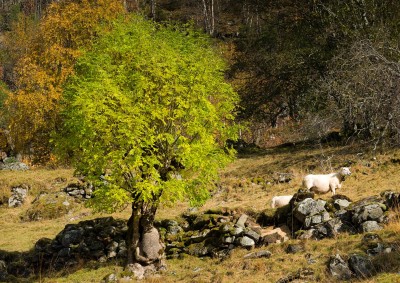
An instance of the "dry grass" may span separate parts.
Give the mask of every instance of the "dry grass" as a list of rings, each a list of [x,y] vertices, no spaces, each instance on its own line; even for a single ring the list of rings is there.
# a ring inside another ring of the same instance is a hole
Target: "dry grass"
[[[262,154],[239,158],[221,173],[218,189],[210,200],[198,210],[202,211],[212,208],[227,208],[239,211],[261,211],[268,207],[271,199],[275,195],[295,193],[300,187],[302,176],[310,172],[326,173],[343,166],[351,166],[353,174],[343,183],[343,189],[338,191],[354,200],[377,194],[388,189],[397,190],[400,183],[400,151],[392,151],[381,154],[374,154],[358,147],[347,147],[335,148],[326,146],[314,148],[281,148],[265,150]],[[167,260],[168,270],[163,273],[161,277],[157,276],[141,281],[148,283],[164,282],[275,282],[289,273],[305,267],[313,269],[315,273],[315,282],[332,282],[326,268],[329,257],[337,253],[344,255],[354,252],[363,252],[360,242],[363,235],[351,235],[343,234],[334,239],[326,239],[319,241],[304,241],[305,252],[297,254],[286,254],[285,249],[289,243],[298,243],[300,240],[291,240],[287,243],[272,245],[255,250],[268,250],[272,252],[271,258],[251,259],[242,258],[250,251],[242,249],[234,250],[231,256],[224,261],[208,258],[203,259],[189,256],[179,259]],[[61,231],[66,223],[71,223],[69,215],[58,219],[34,222],[19,222],[20,215],[28,208],[28,204],[22,207],[14,209],[0,208],[0,249],[8,251],[26,251],[32,248],[35,242],[42,237],[52,238]],[[28,183],[32,186],[31,193],[43,190],[56,191],[69,182],[73,182],[72,171],[67,169],[53,170],[38,169],[25,172],[0,172],[0,190],[13,184]],[[72,272],[66,272],[47,278],[42,278],[36,282],[99,282],[106,274],[123,271],[121,267],[112,263],[106,266],[94,265]],[[391,259],[381,258],[383,272],[371,279],[356,282],[400,282],[399,268],[400,256],[399,249]],[[400,223],[398,213],[391,213],[393,221],[379,233],[386,243],[400,244]],[[177,203],[173,207],[161,206],[157,215],[158,219],[175,218],[188,208],[187,203]],[[294,174],[291,183],[276,184],[273,180],[276,172]],[[118,218],[129,219],[129,208],[112,216]],[[102,215],[91,214],[75,221],[98,217]],[[60,184],[55,181],[57,177],[63,177],[66,181]],[[314,259],[311,265],[307,259]],[[320,197],[326,199],[328,194]]]

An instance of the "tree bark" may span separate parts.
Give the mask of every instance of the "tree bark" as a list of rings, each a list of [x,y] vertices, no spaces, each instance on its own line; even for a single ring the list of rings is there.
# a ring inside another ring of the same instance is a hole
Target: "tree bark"
[[[144,266],[150,265],[154,265],[154,267],[158,268],[162,266],[162,260],[164,257],[164,247],[160,239],[158,231],[154,226],[154,220],[157,207],[155,204],[140,202],[132,203],[132,213],[128,223],[127,246],[128,248],[127,265],[138,263]]]

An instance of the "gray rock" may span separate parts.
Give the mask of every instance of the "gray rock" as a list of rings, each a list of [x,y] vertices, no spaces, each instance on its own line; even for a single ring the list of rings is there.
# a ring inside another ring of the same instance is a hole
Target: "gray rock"
[[[328,217],[325,215],[324,214],[328,212],[325,210],[325,206],[326,202],[322,200],[314,200],[311,198],[306,198],[306,199],[297,204],[294,210],[294,215],[299,221],[303,223],[307,222],[309,228],[312,223],[320,223],[324,219]],[[316,217],[313,219],[314,215]],[[322,216],[317,216],[320,215]]]
[[[264,231],[261,235],[261,239],[259,240],[259,244],[264,245],[266,245],[276,243],[281,243],[286,241],[289,240],[290,231],[288,227],[284,225],[271,230]]]
[[[108,258],[112,258],[117,256],[118,242],[114,241],[112,241],[106,248],[107,252],[108,250],[107,257]]]
[[[7,272],[7,266],[5,261],[4,260],[0,260],[0,272]]]
[[[374,204],[368,204],[364,206],[356,207],[354,211],[352,219],[353,223],[358,224],[360,224],[366,221],[370,220],[379,221],[382,217],[384,213],[384,210],[382,209],[382,205],[377,203],[372,203]]]
[[[189,254],[195,256],[201,257],[210,255],[213,249],[213,247],[205,245],[204,241],[200,243],[198,243],[192,244],[185,248],[185,251]]]
[[[93,240],[88,241],[87,245],[89,249],[93,252],[94,251],[102,250],[104,249],[104,245],[102,241],[96,240],[91,239]]]
[[[308,264],[315,264],[317,261],[315,258],[314,259],[310,253],[307,253],[305,256],[306,259]]]
[[[181,233],[183,230],[183,229],[176,220],[163,220],[161,224],[162,227],[166,228],[169,234],[174,235]]]
[[[34,248],[35,252],[44,252],[49,251],[52,240],[48,238],[40,238],[35,244]]]
[[[335,217],[337,218],[333,218],[325,222],[324,225],[327,229],[327,237],[332,238],[336,237],[339,234],[345,232],[354,233],[356,232],[353,225],[347,225],[349,224],[343,222],[339,217]]]
[[[160,241],[160,236],[158,230],[154,227],[153,227],[148,231],[144,233],[143,233],[140,247],[140,251],[141,255],[145,256],[148,260],[152,261],[159,260],[162,253],[161,251],[163,250],[163,246]]]
[[[120,240],[118,247],[118,256],[122,258],[125,258],[126,257],[128,252],[127,249],[125,240]]]
[[[299,282],[314,282],[315,280],[315,275],[314,277],[315,272],[312,269],[308,268],[302,268],[297,271],[298,272],[291,273],[285,277],[282,278],[277,281],[276,283],[280,283]],[[268,279],[266,282],[268,281],[269,283]]]
[[[327,221],[331,218],[328,212],[326,211],[322,211],[318,214],[306,216],[304,221],[303,223],[305,227],[305,228],[309,228],[313,226]]]
[[[230,236],[232,237],[226,237],[223,239],[223,243],[227,244],[231,244],[234,243],[235,240],[235,236]]]
[[[118,282],[118,279],[116,274],[112,273],[113,274],[106,275],[101,282],[102,283]]]
[[[243,257],[246,259],[263,258],[268,258],[273,254],[270,251],[266,250],[262,251],[260,251],[247,254]]]
[[[14,161],[15,160],[11,158],[7,158],[4,160],[4,164],[3,162],[0,162],[0,170],[5,170],[20,171],[24,171],[29,170],[29,166],[22,162]]]
[[[69,248],[64,248],[60,250],[59,251],[57,255],[57,256],[62,258],[67,257],[71,256],[70,255],[71,249]]]
[[[238,238],[239,242],[239,244],[243,247],[247,248],[254,247],[255,243],[255,242],[252,238],[245,236]]]
[[[338,210],[340,210],[346,208],[352,203],[345,199],[336,199],[334,202],[334,207]]]
[[[255,242],[259,242],[258,241],[260,238],[260,234],[258,234],[258,233],[254,231],[249,229],[250,230],[245,231],[244,234],[246,236],[252,238]]]
[[[330,272],[333,277],[339,280],[350,280],[353,275],[353,274],[349,267],[347,262],[342,259],[339,254],[338,254],[332,257],[331,256],[328,266]]]
[[[277,183],[288,183],[292,180],[293,176],[293,174],[291,173],[280,173],[278,172],[274,174],[274,181]]]
[[[64,188],[64,192],[68,194],[70,196],[81,199],[89,199],[92,197],[93,191],[93,187],[90,183],[80,182],[78,183],[73,183]]]
[[[66,231],[62,236],[61,243],[65,248],[70,247],[70,245],[74,245],[79,244],[82,240],[83,242],[83,230],[79,229],[80,230],[72,230]]]
[[[314,239],[316,240],[320,238],[318,230],[314,229],[316,228],[312,228],[307,230],[301,231],[301,232],[297,237],[298,239],[305,240],[310,239]]]
[[[361,228],[362,232],[370,232],[377,231],[383,229],[383,227],[379,225],[377,221],[364,221],[366,222],[362,223]]]
[[[223,233],[231,233],[233,231],[234,227],[232,223],[227,223],[220,225],[219,230]]]
[[[234,230],[232,232],[233,236],[237,236],[242,234],[244,230],[242,227],[234,227]]]
[[[385,205],[393,209],[394,208],[398,208],[400,205],[400,193],[391,191],[385,191],[381,193],[381,197],[383,197],[385,201]]]
[[[133,274],[134,277],[138,280],[140,280],[144,278],[144,276],[145,270],[143,266],[138,263],[134,263],[136,264],[129,264],[126,269]]]
[[[236,223],[237,226],[240,227],[244,228],[245,226],[246,220],[247,222],[248,216],[246,214],[242,214],[239,218]]]
[[[349,257],[349,266],[356,276],[356,277],[361,278],[365,278],[373,276],[376,272],[372,263],[371,260],[366,257],[361,255],[354,254]]]
[[[27,196],[28,192],[28,187],[26,186],[22,187],[22,186],[18,187],[13,187],[11,190],[11,196],[8,201],[8,206],[11,207],[17,207],[21,206],[24,202]]]
[[[300,252],[304,252],[305,250],[304,246],[299,244],[289,244],[286,249],[286,253],[294,254]]]
[[[293,208],[299,203],[303,201],[308,198],[314,199],[315,194],[312,192],[308,192],[307,190],[299,189],[297,193],[295,193],[290,201],[289,205],[292,209]]]
[[[174,225],[172,226],[168,226],[167,230],[169,234],[174,235],[178,234],[183,231],[183,228],[178,225]]]

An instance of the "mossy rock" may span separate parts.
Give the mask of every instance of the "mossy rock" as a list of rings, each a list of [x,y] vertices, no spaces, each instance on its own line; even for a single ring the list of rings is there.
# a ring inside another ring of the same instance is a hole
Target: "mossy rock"
[[[179,241],[183,241],[186,237],[187,239],[187,236],[185,232],[179,232],[181,233],[173,234],[168,234],[170,233],[165,234],[164,238],[162,238],[170,242]]]
[[[265,186],[267,183],[267,181],[262,177],[253,177],[251,180],[251,182],[259,185]]]
[[[218,238],[210,237],[212,238],[208,238],[203,241],[198,243],[194,243],[190,245],[185,248],[185,252],[191,255],[199,257],[206,256],[210,255],[216,248],[216,246],[220,243]]]
[[[227,207],[214,207],[216,208],[211,208],[205,211],[204,214],[219,215],[225,216],[229,216],[233,214],[233,212],[231,208]]]
[[[218,227],[218,228],[220,235],[225,236],[230,236],[234,234],[235,228],[233,223],[229,222],[228,223],[224,223]]]
[[[42,194],[37,197],[34,201],[31,206],[20,218],[24,221],[36,221],[44,219],[53,219],[61,217],[68,214],[76,208],[76,204],[73,199],[63,192],[57,192],[59,193]]]
[[[203,242],[191,244],[185,248],[186,253],[193,256],[205,256],[209,254],[209,250],[208,249],[205,245],[204,240]]]
[[[197,230],[201,230],[207,228],[211,228],[216,225],[220,216],[221,218],[221,215],[215,214],[204,214],[202,215],[198,215],[191,225],[191,229]]]
[[[274,224],[275,209],[272,209],[268,208],[258,213],[258,214],[256,217],[256,222],[262,226],[269,226]]]
[[[334,205],[334,201],[333,199],[329,199],[329,201],[328,199],[325,205],[325,209],[330,213],[331,217],[337,210]]]

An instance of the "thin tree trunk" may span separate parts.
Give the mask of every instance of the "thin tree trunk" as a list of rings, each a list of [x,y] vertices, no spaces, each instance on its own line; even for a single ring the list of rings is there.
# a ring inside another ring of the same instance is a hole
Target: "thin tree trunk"
[[[214,35],[215,29],[215,23],[214,6],[214,0],[211,0],[211,4],[210,11],[211,9],[211,14],[210,35]]]
[[[156,0],[151,0],[151,17],[155,22],[156,18]]]
[[[208,11],[207,7],[206,0],[202,0],[203,6],[203,12],[205,28],[205,30],[208,34],[210,31],[210,23],[208,15]]]
[[[127,265],[132,264],[137,262],[135,255],[136,255],[136,250],[138,249],[140,240],[140,225],[141,209],[140,204],[132,203],[132,212],[131,216],[128,221],[127,243],[128,249]]]
[[[140,11],[140,1],[138,0],[123,0],[123,4],[126,11],[129,12],[136,11]]]

